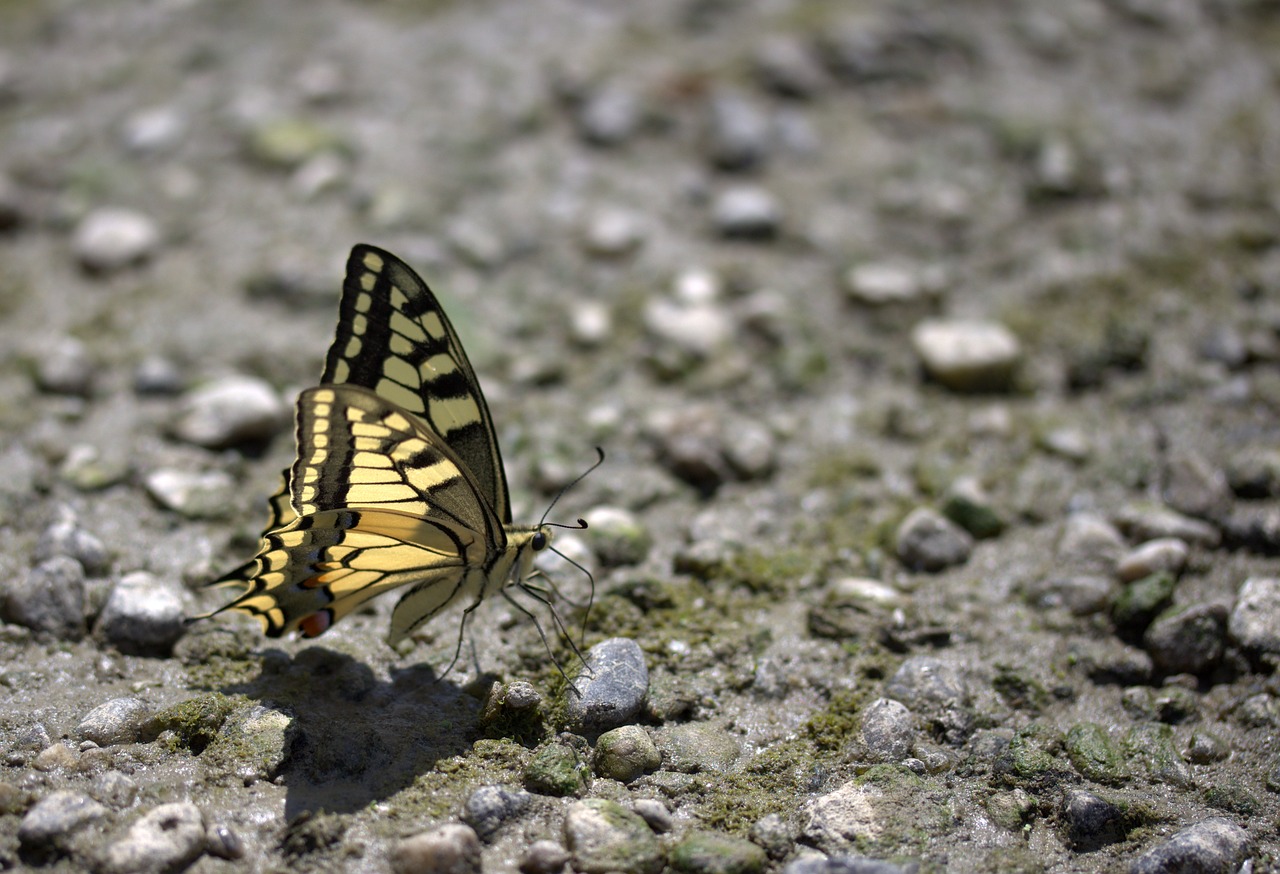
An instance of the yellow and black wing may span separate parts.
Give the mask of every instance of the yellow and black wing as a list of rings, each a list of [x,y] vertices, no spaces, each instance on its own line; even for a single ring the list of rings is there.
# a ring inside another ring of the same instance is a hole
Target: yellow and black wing
[[[263,547],[256,559],[217,583],[243,585],[247,590],[222,610],[237,610],[259,617],[269,637],[296,629],[315,637],[360,604],[389,589],[414,584],[402,603],[412,600],[412,610],[393,619],[392,642],[464,594],[479,597],[494,558],[505,555],[507,541],[503,526],[486,502],[474,477],[426,421],[365,387],[354,385],[326,385],[304,391],[298,400],[298,457],[289,476],[294,520],[265,533]]]

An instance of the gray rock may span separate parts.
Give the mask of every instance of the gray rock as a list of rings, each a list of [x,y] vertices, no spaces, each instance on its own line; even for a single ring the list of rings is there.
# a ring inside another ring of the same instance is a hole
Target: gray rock
[[[699,359],[706,358],[727,343],[733,333],[733,323],[726,310],[715,302],[701,302],[685,303],[658,296],[647,302],[643,312],[644,327],[656,340],[673,346],[682,352]]]
[[[1176,577],[1181,574],[1189,554],[1189,546],[1183,541],[1176,538],[1159,538],[1145,542],[1121,557],[1116,566],[1116,574],[1122,582],[1131,582],[1158,572],[1166,572]]]
[[[519,863],[519,870],[524,874],[557,874],[562,871],[570,858],[568,851],[561,844],[548,840],[538,840],[529,845]]]
[[[102,610],[95,628],[97,634],[124,653],[151,655],[167,655],[185,630],[183,605],[180,596],[168,586],[147,572],[140,571],[126,575],[113,588]]]
[[[642,650],[635,641],[624,638],[611,638],[594,645],[588,653],[583,671],[574,680],[580,694],[569,693],[566,710],[569,725],[575,730],[597,733],[631,722],[638,715],[648,691],[648,673]]]
[[[663,867],[663,855],[657,838],[641,817],[614,801],[603,799],[588,799],[573,803],[566,813],[563,825],[566,846],[570,854],[573,869],[582,874],[608,874],[613,871],[622,874],[659,874]]]
[[[861,721],[861,734],[871,760],[881,762],[900,762],[909,755],[914,744],[916,734],[911,711],[898,701],[880,697],[865,708]]]
[[[504,823],[521,814],[527,809],[532,801],[532,795],[522,790],[513,790],[497,785],[481,786],[468,797],[464,804],[461,819],[474,829],[477,835],[483,840],[488,840]]]
[[[393,847],[390,854],[391,870],[396,874],[481,874],[481,844],[476,832],[469,826],[458,823],[447,823],[402,840]]]
[[[1170,872],[1232,872],[1237,870],[1250,852],[1252,841],[1248,833],[1230,820],[1223,818],[1210,818],[1181,830],[1168,839],[1148,850],[1135,860],[1129,868],[1129,874],[1166,874]]]
[[[245,143],[245,153],[250,159],[270,169],[283,170],[295,170],[319,154],[330,151],[342,152],[346,149],[344,143],[331,131],[308,119],[274,116],[259,120],[248,132]]]
[[[240,444],[265,441],[277,433],[287,420],[288,411],[277,392],[268,384],[260,379],[244,376],[229,376],[207,384],[189,393],[183,400],[181,413],[172,428],[174,436],[181,440],[210,449],[226,448]]]
[[[941,729],[948,743],[961,743],[973,730],[973,717],[970,712],[971,698],[967,679],[956,666],[932,656],[923,655],[907,658],[885,684],[885,695],[905,705],[915,714],[934,721]]]
[[[213,857],[229,860],[236,860],[244,857],[246,850],[243,841],[236,832],[226,825],[218,824],[210,824],[206,831],[206,852]]]
[[[805,857],[791,862],[783,870],[783,874],[917,874],[920,868],[919,864],[911,862],[900,864],[868,857],[848,855],[836,855],[827,858],[817,857]]]
[[[658,750],[648,733],[639,725],[626,725],[601,734],[594,750],[593,763],[596,774],[602,777],[628,783],[651,771],[655,770],[663,763]]]
[[[666,834],[674,828],[674,819],[666,804],[658,799],[641,798],[635,800],[632,806],[633,810],[640,815],[653,831],[658,834]]]
[[[767,37],[755,50],[753,60],[756,75],[766,88],[782,96],[798,98],[809,98],[827,86],[827,77],[817,57],[803,42],[793,36],[780,34]]]
[[[130,697],[123,697],[110,700],[96,707],[83,717],[74,732],[76,737],[93,742],[102,747],[136,742],[139,738],[140,729],[152,711],[151,707],[139,699]]]
[[[67,850],[76,832],[106,817],[109,809],[88,796],[74,791],[61,790],[50,793],[39,800],[24,816],[18,828],[18,839],[23,846],[38,851],[50,849]]]
[[[914,510],[900,524],[895,536],[895,545],[897,556],[910,570],[934,572],[966,562],[973,548],[973,536],[932,509],[922,507]]]
[[[582,347],[595,348],[604,344],[614,336],[614,322],[612,313],[608,305],[602,301],[586,300],[578,300],[570,314],[569,330],[573,341]]]
[[[92,791],[93,797],[100,802],[118,810],[126,809],[132,805],[137,797],[139,787],[136,781],[127,775],[119,771],[112,770],[99,775],[95,779]]]
[[[179,144],[186,133],[187,123],[181,112],[172,107],[154,107],[138,111],[126,118],[122,126],[121,136],[125,149],[138,154],[153,155],[169,151]]]
[[[65,483],[82,492],[98,491],[120,483],[130,474],[129,466],[116,447],[108,448],[105,453],[97,446],[85,443],[77,443],[69,447],[58,468],[58,476]]]
[[[587,254],[601,258],[619,258],[633,253],[643,244],[646,234],[644,224],[636,214],[630,211],[614,208],[600,211],[591,216],[583,230],[582,239],[583,247]]]
[[[1167,507],[1157,504],[1135,504],[1123,508],[1113,517],[1117,526],[1131,538],[1139,542],[1161,538],[1177,538],[1193,545],[1213,548],[1222,540],[1218,529],[1206,522],[1192,518]]]
[[[800,811],[801,840],[828,854],[848,852],[858,838],[882,831],[886,826],[883,821],[885,800],[880,791],[872,786],[859,785],[856,781],[851,781],[834,790],[803,804]]]
[[[1204,458],[1194,452],[1183,452],[1175,455],[1170,459],[1167,470],[1163,498],[1166,503],[1175,510],[1197,518],[1215,519],[1223,516],[1231,508],[1234,498],[1225,473],[1212,465]]]
[[[1062,821],[1066,831],[1066,835],[1072,847],[1079,852],[1087,852],[1123,839],[1122,813],[1116,806],[1085,790],[1069,789],[1064,796],[1061,812]]]
[[[747,480],[760,479],[772,474],[777,464],[778,446],[772,430],[761,421],[750,418],[743,418],[732,423],[723,434],[723,456],[739,479]]]
[[[1228,628],[1231,636],[1241,647],[1258,652],[1280,653],[1280,578],[1270,577],[1252,577],[1243,582],[1230,615]]]
[[[3,616],[5,620],[37,631],[49,633],[60,639],[77,640],[84,636],[86,629],[85,611],[86,595],[84,570],[79,562],[69,556],[55,556],[35,566],[15,582],[10,584],[4,593]]]
[[[34,366],[35,383],[40,390],[47,393],[86,397],[92,392],[94,378],[97,368],[84,343],[78,339],[70,336],[61,336],[51,340],[43,346]]]
[[[652,546],[652,536],[635,515],[625,508],[608,505],[594,508],[583,516],[590,526],[592,549],[604,564],[610,566],[636,564],[643,561]]]
[[[599,146],[618,146],[630,139],[638,130],[642,117],[642,105],[637,95],[629,89],[612,85],[607,85],[598,89],[584,99],[578,110],[576,118],[580,136],[588,143]]]
[[[227,473],[219,470],[205,472],[166,468],[161,468],[148,473],[143,480],[143,485],[150,497],[160,506],[191,519],[214,518],[222,516],[229,512],[236,481]]]
[[[928,290],[919,272],[906,265],[890,262],[867,262],[852,266],[844,275],[844,287],[851,300],[870,307],[879,307],[916,302],[928,296]]]
[[[712,164],[723,170],[745,170],[754,168],[763,163],[769,155],[771,144],[771,124],[767,114],[743,95],[733,91],[721,91],[712,96],[709,104],[705,137],[707,155]]]
[[[1001,392],[1010,390],[1022,353],[1018,339],[1000,323],[957,319],[953,320],[929,320],[921,323],[912,330],[911,342],[927,374],[939,384],[958,392]]]
[[[110,568],[110,557],[102,541],[80,526],[74,511],[64,506],[58,509],[58,519],[45,529],[36,544],[33,554],[34,563],[42,563],[56,556],[69,556],[80,563],[86,574],[93,576],[104,575]]]
[[[581,739],[574,740],[571,735],[544,744],[535,751],[526,768],[524,776],[524,785],[529,791],[552,796],[581,796],[590,787],[591,775],[580,750]]]
[[[159,355],[153,354],[145,357],[136,366],[133,373],[133,390],[140,395],[172,395],[180,393],[185,387],[185,379],[178,365],[170,359]]]
[[[658,733],[656,742],[668,770],[690,773],[708,772],[713,773],[725,773],[730,771],[741,755],[741,745],[722,725],[710,722],[693,722],[662,727]]]
[[[1182,673],[1201,674],[1208,671],[1218,664],[1224,651],[1228,616],[1226,608],[1222,604],[1209,603],[1185,607],[1173,607],[1156,617],[1144,634],[1144,647],[1150,654],[1156,669],[1168,674]]]
[[[765,850],[770,859],[777,860],[784,858],[791,850],[795,843],[795,831],[782,816],[776,813],[771,813],[758,820],[750,829],[749,836],[751,840]]]
[[[293,717],[283,711],[258,705],[228,717],[218,715],[220,709],[213,701],[211,706],[205,709],[209,721],[201,729],[215,737],[199,756],[200,762],[215,775],[231,775],[246,785],[275,778],[290,755],[292,744]],[[190,719],[190,715],[180,714],[179,719]]]
[[[113,272],[147,260],[155,253],[161,241],[159,228],[151,218],[133,210],[117,208],[98,208],[87,214],[77,227],[72,242],[73,252],[77,260],[86,270],[99,273]]]
[[[188,802],[161,804],[152,809],[133,824],[123,838],[107,848],[103,869],[112,874],[164,874],[184,868],[202,853],[206,844],[205,824],[202,812],[196,805]]]
[[[717,232],[724,238],[751,240],[770,240],[778,235],[782,220],[781,209],[775,197],[764,188],[754,185],[740,185],[725,189],[716,196],[712,205],[712,220]]]
[[[696,830],[687,832],[667,847],[667,862],[671,868],[683,874],[757,874],[763,870],[767,861],[766,853],[762,848],[747,840],[714,832]]]

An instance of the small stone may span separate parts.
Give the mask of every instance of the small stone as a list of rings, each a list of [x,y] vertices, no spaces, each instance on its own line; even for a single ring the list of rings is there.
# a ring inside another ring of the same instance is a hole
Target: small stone
[[[24,816],[18,828],[18,840],[25,847],[39,851],[51,848],[65,850],[76,832],[106,817],[109,809],[88,796],[74,791],[60,790],[44,796]]]
[[[611,311],[605,303],[598,301],[578,301],[570,313],[569,327],[571,336],[575,343],[588,348],[596,348],[607,342],[614,335],[614,323]]]
[[[295,169],[289,178],[289,188],[302,200],[311,200],[329,192],[340,190],[351,177],[351,169],[347,158],[333,151],[325,151],[311,157]]]
[[[986,539],[999,535],[1005,527],[1005,521],[996,510],[990,497],[977,477],[965,476],[957,479],[949,486],[943,497],[942,514],[977,539]]]
[[[887,262],[869,262],[852,266],[844,275],[844,286],[850,298],[855,302],[871,307],[881,307],[918,301],[926,295],[927,289],[917,271],[904,265]]]
[[[175,591],[147,572],[140,571],[126,575],[113,587],[102,610],[95,628],[97,634],[125,654],[168,655],[185,630],[184,615],[182,600]]]
[[[1064,796],[1061,814],[1071,846],[1078,852],[1088,852],[1124,839],[1122,813],[1119,808],[1088,791],[1076,789],[1068,789]]]
[[[548,840],[538,840],[529,845],[519,863],[519,870],[524,874],[558,874],[568,862],[570,857],[568,852],[561,844]]]
[[[1114,520],[1118,527],[1132,539],[1139,542],[1168,537],[1180,539],[1192,545],[1212,548],[1217,546],[1221,539],[1218,529],[1206,522],[1191,518],[1176,511],[1158,504],[1139,504],[1125,507],[1115,515]]]
[[[293,718],[283,711],[259,705],[231,714],[228,700],[217,696],[189,700],[158,714],[147,726],[147,732],[180,731],[178,741],[186,748],[199,754],[201,763],[214,775],[233,777],[246,786],[275,778],[290,755],[293,736]]]
[[[773,812],[763,817],[753,825],[749,833],[750,839],[762,848],[770,858],[776,861],[786,857],[795,844],[795,833],[782,816]]]
[[[733,332],[733,323],[725,309],[713,302],[685,303],[659,297],[648,301],[643,312],[643,318],[646,329],[658,341],[672,345],[681,351],[699,359],[707,358],[727,343]]]
[[[1112,607],[1112,619],[1119,630],[1133,634],[1140,633],[1148,627],[1154,618],[1170,605],[1176,586],[1176,580],[1171,573],[1157,572],[1128,584],[1121,590]]]
[[[1122,582],[1131,582],[1158,572],[1166,572],[1176,578],[1184,568],[1189,554],[1189,548],[1185,542],[1176,538],[1159,538],[1145,542],[1119,559],[1116,568],[1117,575]]]
[[[472,827],[482,840],[488,840],[506,822],[518,816],[529,807],[533,797],[523,790],[512,790],[496,785],[488,785],[479,788],[469,796],[464,804],[462,815],[463,821]]]
[[[895,536],[895,548],[898,558],[910,569],[916,571],[935,572],[966,562],[973,547],[973,539],[971,535],[935,511],[923,506],[912,511],[901,523]]]
[[[1234,497],[1227,480],[1226,474],[1195,453],[1185,452],[1176,455],[1170,460],[1165,478],[1164,501],[1175,510],[1197,518],[1215,519],[1223,516],[1231,507]]]
[[[79,526],[75,513],[68,507],[59,507],[58,518],[40,536],[33,553],[33,559],[37,564],[57,556],[69,556],[79,562],[89,576],[99,576],[104,574],[110,569],[110,557],[102,541],[86,530]]]
[[[1226,473],[1231,488],[1239,497],[1253,499],[1280,496],[1280,451],[1268,450],[1247,451],[1229,461],[1227,466]]]
[[[968,320],[930,320],[917,325],[911,335],[911,342],[927,374],[938,383],[957,392],[1003,392],[1010,390],[1022,352],[1018,339],[1000,323]]]
[[[209,383],[191,392],[183,399],[181,412],[172,429],[174,436],[181,440],[210,449],[220,449],[246,443],[262,442],[275,435],[286,421],[288,412],[279,395],[270,385],[260,379],[244,376],[230,376]]]
[[[630,139],[639,128],[642,116],[641,102],[635,93],[626,88],[610,85],[606,85],[587,96],[578,109],[576,118],[580,136],[588,143],[598,146],[618,146]]]
[[[85,344],[74,337],[62,336],[45,345],[35,363],[35,381],[38,388],[47,393],[86,397],[91,393],[97,367],[91,359]]]
[[[721,170],[740,171],[755,168],[765,161],[771,149],[771,124],[767,114],[744,96],[736,92],[722,91],[713,95],[709,103],[705,136],[705,148],[709,159],[714,166]]]
[[[79,491],[85,492],[98,491],[120,483],[130,474],[128,463],[117,455],[106,455],[95,445],[80,442],[69,447],[58,469],[58,475],[61,480]]]
[[[141,728],[151,712],[151,707],[139,699],[130,697],[123,697],[110,700],[98,706],[85,715],[74,731],[76,737],[94,742],[102,747],[135,742],[139,739]]]
[[[67,640],[78,640],[84,636],[86,629],[85,613],[86,597],[84,568],[77,560],[67,556],[55,556],[37,565],[5,589],[3,604],[3,620]]]
[[[162,468],[151,472],[144,477],[143,484],[149,496],[161,506],[191,519],[214,518],[226,515],[230,511],[235,484],[231,476],[223,471],[200,472]]]
[[[1251,850],[1252,842],[1248,832],[1226,818],[1210,818],[1183,829],[1145,852],[1130,865],[1128,874],[1166,874],[1171,871],[1196,872],[1233,872],[1238,870]]]
[[[873,786],[861,785],[856,781],[851,781],[838,788],[806,803],[801,807],[802,841],[830,854],[849,852],[858,837],[879,833],[885,828],[882,792]]]
[[[656,837],[641,817],[614,801],[603,799],[588,799],[572,803],[565,816],[563,827],[566,846],[570,854],[573,869],[582,874],[608,874],[613,871],[622,874],[659,874],[663,867],[663,853]]]
[[[671,813],[666,804],[659,800],[648,798],[636,799],[632,806],[634,811],[641,816],[653,831],[658,834],[666,834],[674,828],[674,820]]]
[[[1228,626],[1231,637],[1242,647],[1255,652],[1280,653],[1280,578],[1270,577],[1251,577],[1245,581],[1239,590],[1235,604],[1231,612]]]
[[[476,833],[470,826],[456,823],[448,823],[399,841],[392,849],[390,855],[390,866],[394,874],[481,874],[481,843]]]
[[[756,48],[753,59],[756,74],[765,88],[785,97],[808,98],[825,88],[828,79],[817,58],[801,40],[789,35],[775,35],[767,38]]]
[[[447,228],[447,239],[450,247],[461,259],[474,266],[482,268],[492,268],[498,266],[508,258],[510,251],[508,244],[498,229],[491,223],[475,218],[463,216],[452,221]]]
[[[885,698],[879,698],[871,703],[863,712],[861,720],[861,735],[870,759],[877,762],[900,762],[910,754],[916,735],[911,711],[900,702]]]
[[[52,744],[39,752],[33,763],[36,770],[48,772],[58,770],[69,770],[78,765],[79,759],[77,752],[72,750],[66,743],[59,742]]]
[[[136,394],[147,396],[151,395],[166,396],[180,393],[185,388],[185,380],[178,366],[169,358],[153,354],[145,357],[135,367],[133,375],[133,388]]]
[[[1066,752],[1075,770],[1086,779],[1100,783],[1114,785],[1123,782],[1129,775],[1127,765],[1119,744],[1114,741],[1103,726],[1092,722],[1083,722],[1072,725],[1065,738]]]
[[[777,465],[777,442],[771,429],[764,423],[752,418],[745,418],[733,423],[723,434],[723,456],[738,478],[745,480],[761,479],[772,473]]]
[[[931,720],[942,729],[943,737],[954,743],[962,743],[973,728],[968,683],[959,668],[933,656],[913,656],[905,660],[885,685],[886,696],[902,703],[918,716]]]
[[[772,194],[763,188],[752,185],[742,185],[725,189],[715,199],[712,205],[712,216],[714,225],[719,234],[724,238],[762,241],[773,239],[778,235],[782,218],[780,207]]]
[[[232,861],[244,858],[246,851],[244,843],[237,833],[228,826],[220,824],[211,824],[206,831],[206,852],[213,857]]]
[[[572,745],[558,741],[551,741],[535,751],[525,770],[524,786],[532,792],[559,797],[583,794],[590,785],[590,773],[577,749]]]
[[[584,670],[573,680],[579,694],[569,693],[566,709],[567,722],[574,729],[596,734],[629,723],[638,715],[648,691],[648,672],[643,653],[635,641],[625,638],[611,638],[597,644],[588,651]]]
[[[108,273],[126,268],[147,260],[154,255],[161,241],[159,228],[151,218],[136,211],[118,208],[99,208],[86,215],[75,231],[72,248],[77,261],[89,272]]]
[[[643,244],[645,237],[645,229],[639,218],[632,212],[616,208],[600,211],[591,217],[583,231],[583,246],[588,255],[603,258],[619,258],[633,253]]]
[[[758,874],[764,869],[767,859],[765,851],[750,841],[709,831],[692,831],[685,834],[667,849],[667,861],[671,868],[683,874]]]
[[[1082,463],[1087,460],[1093,451],[1093,443],[1088,434],[1081,429],[1069,426],[1052,428],[1038,437],[1038,445],[1052,455],[1077,463]]]
[[[739,742],[720,725],[706,721],[665,726],[657,734],[656,745],[662,752],[662,758],[668,770],[690,773],[728,773],[739,759],[742,751]]]
[[[158,805],[134,823],[123,838],[110,846],[106,852],[104,870],[118,874],[162,874],[183,869],[204,851],[206,842],[203,814],[197,805],[187,802]]]
[[[294,170],[315,156],[327,151],[342,151],[344,147],[339,139],[330,131],[306,119],[290,118],[273,118],[260,123],[249,132],[246,142],[246,152],[251,159],[271,169]]]
[[[644,560],[652,546],[652,535],[634,514],[624,508],[606,505],[596,507],[584,515],[590,527],[592,548],[602,563],[608,566],[637,564]]]
[[[131,807],[137,797],[139,788],[137,782],[119,771],[112,770],[100,775],[95,781],[92,791],[93,798],[117,810],[121,810]]]
[[[1231,748],[1228,743],[1212,731],[1202,728],[1193,729],[1187,748],[1187,757],[1191,763],[1202,765],[1223,761],[1231,755]]]
[[[1185,673],[1199,675],[1208,671],[1220,661],[1224,650],[1228,614],[1223,604],[1207,603],[1188,607],[1170,608],[1155,619],[1147,629],[1144,638],[1144,647],[1151,655],[1157,669],[1167,674]]]
[[[602,777],[628,783],[647,773],[658,769],[662,763],[661,757],[653,741],[644,729],[636,725],[627,725],[605,732],[598,738],[594,752],[593,762],[596,773]]]
[[[186,133],[186,121],[181,113],[172,107],[154,107],[133,113],[124,122],[121,133],[123,144],[126,149],[137,154],[154,155],[169,151],[179,144]]]

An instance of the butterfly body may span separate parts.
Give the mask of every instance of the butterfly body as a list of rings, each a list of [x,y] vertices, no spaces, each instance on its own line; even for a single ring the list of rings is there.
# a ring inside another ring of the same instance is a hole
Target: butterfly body
[[[300,393],[297,411],[297,458],[271,502],[272,516],[254,558],[210,584],[242,589],[238,598],[214,613],[230,610],[257,616],[269,637],[295,631],[312,638],[373,597],[392,589],[406,589],[394,611],[388,642],[394,644],[452,604],[463,604],[468,613],[486,597],[530,577],[535,553],[551,543],[550,527],[512,525],[507,484],[490,415],[475,374],[450,323],[427,286],[405,263],[383,250],[359,244],[350,254],[337,332],[320,385]]]

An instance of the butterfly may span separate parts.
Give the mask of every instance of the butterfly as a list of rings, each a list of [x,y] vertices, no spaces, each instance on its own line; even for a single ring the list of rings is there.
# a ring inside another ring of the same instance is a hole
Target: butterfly
[[[268,637],[298,631],[305,637],[319,636],[348,613],[384,591],[408,587],[393,610],[388,642],[393,646],[450,605],[465,603],[458,649],[468,617],[485,597],[499,591],[531,619],[533,614],[506,591],[513,584],[547,604],[549,593],[529,583],[535,555],[551,546],[553,525],[513,526],[507,482],[492,420],[478,381],[456,333],[431,290],[405,262],[379,247],[355,245],[348,260],[336,336],[327,356],[320,385],[301,392],[297,404],[297,460],[284,474],[284,485],[270,500],[271,518],[253,558],[208,585],[243,589],[234,601],[197,619],[232,610],[258,617]],[[565,634],[560,618],[552,611],[558,629]]]

